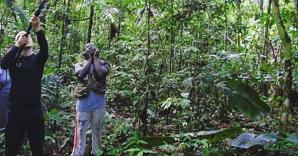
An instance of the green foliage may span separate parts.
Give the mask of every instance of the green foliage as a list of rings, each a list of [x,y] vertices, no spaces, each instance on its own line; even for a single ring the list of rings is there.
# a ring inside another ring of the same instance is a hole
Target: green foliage
[[[265,148],[272,153],[276,152],[280,154],[297,155],[298,153],[297,149],[296,149],[298,144],[297,133],[292,133],[294,134],[286,135],[288,136],[279,137],[276,143],[271,145],[267,147]]]
[[[183,141],[186,138],[197,138],[201,140],[207,140],[211,143],[215,143],[216,142],[221,141],[227,138],[231,138],[235,136],[237,134],[241,132],[241,128],[239,127],[231,127],[231,128],[215,130],[208,131],[204,131],[188,133],[184,133],[177,135],[180,137],[181,137]]]
[[[183,98],[169,97],[166,101],[162,102],[161,108],[165,110],[169,109],[171,107],[178,107],[185,108],[190,106],[190,100]],[[186,96],[185,94],[184,96]]]
[[[151,136],[149,137],[143,137],[139,138],[142,140],[146,143],[146,147],[153,147],[160,146],[166,144],[173,144],[174,142],[174,137],[160,136]]]
[[[147,142],[143,140],[142,141],[138,134],[134,134],[132,137],[128,138],[129,139],[125,142],[124,147],[125,151],[124,149],[124,154],[126,154],[132,156],[132,155],[143,156],[145,154],[155,154],[157,153],[152,150],[144,148],[143,146],[147,145]]]
[[[20,20],[22,21],[20,22],[19,23],[16,19],[16,22],[15,20],[16,24],[20,30],[25,30],[27,28],[29,19],[27,15],[24,10],[21,9],[14,1],[10,0],[5,0],[5,3],[7,7],[11,9],[12,12],[17,14],[18,15]]]
[[[248,155],[262,155],[253,151],[242,151],[230,147],[228,142],[244,130],[271,132],[279,131],[279,118],[282,113],[281,104],[283,97],[282,87],[284,83],[283,62],[283,50],[276,26],[270,13],[267,13],[267,0],[260,9],[260,1],[251,1],[217,0],[213,1],[195,0],[150,1],[150,10],[148,1],[130,0],[84,0],[58,1],[49,1],[48,10],[42,20],[45,28],[50,50],[50,57],[46,65],[42,88],[42,102],[45,109],[46,127],[46,155],[70,155],[73,143],[74,121],[74,109],[76,100],[72,95],[74,87],[77,82],[74,72],[74,64],[82,59],[82,48],[86,41],[89,21],[90,5],[94,5],[95,13],[92,28],[91,41],[101,49],[100,58],[111,62],[111,69],[108,76],[107,107],[107,119],[103,139],[104,150],[97,155]],[[28,24],[26,16],[31,16],[39,3],[31,0],[25,0],[12,1],[6,0],[0,2],[0,53],[4,55],[6,46],[13,44],[16,29],[24,29]],[[298,78],[297,60],[298,38],[296,10],[293,1],[281,2],[281,15],[293,43],[293,88],[297,90]],[[273,155],[284,154],[290,148],[291,154],[295,154],[296,144],[284,140],[264,150]],[[295,107],[290,118],[289,129],[294,132],[294,127],[297,122],[297,111]],[[117,36],[111,39],[111,23],[118,29]],[[266,27],[268,27],[268,53],[264,47]],[[143,134],[144,121],[147,121],[147,136]],[[26,143],[22,154],[28,155],[29,147]],[[4,146],[1,142],[4,138],[1,134],[0,139],[0,147]],[[233,110],[234,106],[238,107],[241,111]],[[266,114],[263,118],[257,118],[262,114]],[[2,148],[0,148],[0,154],[4,154]],[[58,69],[60,59],[62,65]],[[147,111],[144,104],[148,104]]]
[[[261,100],[257,92],[252,89],[249,85],[240,81],[229,79],[231,80],[228,80],[226,85],[227,85],[224,89],[226,93],[231,99],[231,104],[238,106],[241,110],[243,112],[250,118],[252,119],[256,119],[261,113],[269,113],[270,111],[270,107],[265,103]]]
[[[60,76],[56,75],[49,75],[51,74],[47,75],[43,78],[42,87],[42,101],[44,105],[45,107],[46,105],[47,110],[49,110],[53,108],[57,108],[59,105],[60,101],[59,100],[60,96],[59,98],[60,94],[59,89],[60,88],[62,83],[62,79]]]
[[[107,22],[115,23],[116,19],[115,20],[115,16],[120,16],[118,17],[119,19],[122,15],[121,11],[117,8],[104,8],[102,12],[101,18],[100,19],[104,21],[109,21]]]

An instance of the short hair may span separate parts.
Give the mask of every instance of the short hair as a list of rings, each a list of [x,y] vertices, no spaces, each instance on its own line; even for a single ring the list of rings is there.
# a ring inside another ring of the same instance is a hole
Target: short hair
[[[96,52],[97,49],[95,45],[91,43],[87,43],[86,45],[85,43],[84,50],[85,51],[89,53],[93,53]]]
[[[15,41],[19,41],[18,40],[20,37],[22,35],[28,33],[25,31],[20,31],[20,33],[19,31],[15,37]],[[28,36],[30,36],[29,34]]]

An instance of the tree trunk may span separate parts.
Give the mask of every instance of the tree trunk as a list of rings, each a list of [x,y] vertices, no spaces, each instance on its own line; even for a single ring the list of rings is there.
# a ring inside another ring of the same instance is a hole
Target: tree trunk
[[[94,6],[93,3],[90,7],[89,23],[88,30],[87,43],[90,43],[91,42],[92,28],[93,24],[94,10]]]
[[[237,47],[238,51],[240,51],[240,47],[241,33],[241,27],[240,27],[242,22],[241,18],[242,20],[241,13],[242,15],[241,10],[241,0],[238,0],[237,3],[237,8],[238,12],[237,19]]]
[[[262,53],[263,57],[261,57],[261,61],[266,64],[268,62],[269,52],[270,54],[270,49],[269,32],[270,20],[268,19],[267,18],[264,29],[262,27],[261,36],[264,34],[264,39],[263,37],[264,43]],[[262,82],[262,84],[260,86],[261,93],[265,94],[264,95],[264,96],[268,96],[268,92],[269,84],[268,82]],[[271,12],[271,6],[272,0],[269,0],[268,3],[267,14],[270,14]],[[260,7],[262,10],[262,15],[263,13],[263,4],[261,4]],[[264,2],[263,0],[262,2]],[[263,69],[262,70],[263,72]]]
[[[64,0],[65,11],[63,13],[63,22],[61,32],[62,37],[61,35],[60,49],[59,53],[58,68],[60,70],[62,63],[63,58],[63,54],[65,50],[65,43],[66,37],[68,30],[69,21],[68,17],[69,7],[71,0]]]
[[[296,29],[298,29],[298,0],[294,0],[295,2],[294,1],[295,5],[296,14],[295,23],[294,21]]]
[[[224,9],[225,23],[225,27],[224,42],[224,49],[226,52],[227,48],[227,43],[228,29],[228,24],[227,9],[227,0],[224,0]]]
[[[179,58],[179,63],[178,70],[180,71],[182,68],[182,61],[183,63],[182,58],[183,54],[183,50],[181,47],[179,50],[179,55],[180,53]],[[182,23],[182,27],[180,31],[180,43],[183,43],[183,36],[184,38],[183,34],[184,30],[184,26]]]
[[[277,0],[273,0],[273,16],[276,23],[280,39],[281,39],[283,47],[284,55],[284,87],[283,85],[284,97],[283,112],[282,116],[281,121],[284,126],[286,126],[288,122],[288,117],[291,109],[291,105],[292,101],[290,101],[290,97],[293,77],[292,76],[292,47],[291,40],[285,28],[284,22],[283,21],[280,15],[279,5],[279,1]]]
[[[171,22],[171,29],[170,33],[171,37],[171,42],[170,40],[171,44],[170,57],[170,75],[173,71],[173,64],[174,50],[174,46],[173,48],[175,40],[174,31],[174,16],[173,18],[174,14],[173,16],[174,13],[173,2],[174,4],[173,0],[171,0],[171,15],[172,13]]]
[[[145,72],[147,87],[146,85],[145,99],[143,100],[144,104],[144,106],[142,112],[141,119],[143,124],[142,127],[143,135],[146,136],[147,132],[148,117],[148,113],[147,111],[149,104],[149,96],[150,88],[149,71],[149,58],[151,45],[150,28],[150,16],[151,11],[150,0],[146,0],[147,18],[147,50],[145,53],[146,58],[145,59]]]
[[[121,17],[119,15],[119,19],[117,20],[119,20],[118,27],[117,39],[117,43],[118,42],[120,38],[121,26]]]
[[[256,19],[258,19],[262,17],[264,13],[264,8],[263,10],[264,6],[264,0],[260,0],[260,4],[259,5],[260,9],[260,13],[258,14]],[[262,26],[260,32],[260,40],[264,40],[265,42],[265,37],[262,35],[265,34],[265,27],[267,26]],[[258,57],[260,57],[262,62],[265,62],[265,58],[260,56]],[[264,55],[264,50],[260,53],[263,55]],[[267,21],[268,23],[268,20]]]
[[[264,40],[263,53],[264,57],[265,55],[264,62],[268,62],[268,55],[270,51],[269,35],[269,29],[270,23],[269,18],[266,22],[265,27],[265,33]],[[272,0],[269,0],[268,4],[267,13],[267,14],[271,14],[271,8]]]

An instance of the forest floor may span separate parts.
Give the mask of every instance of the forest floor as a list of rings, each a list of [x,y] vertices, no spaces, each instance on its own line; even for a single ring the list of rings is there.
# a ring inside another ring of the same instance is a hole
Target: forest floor
[[[104,152],[100,155],[135,155],[142,150],[147,153],[142,154],[147,155],[225,155],[294,155],[298,154],[298,146],[287,143],[279,143],[274,146],[266,148],[262,146],[255,146],[248,149],[243,149],[231,147],[231,140],[235,138],[244,132],[249,132],[257,134],[272,133],[279,133],[283,135],[276,120],[276,114],[272,113],[267,116],[262,120],[257,122],[248,119],[241,113],[234,111],[228,114],[226,118],[222,119],[210,110],[205,110],[205,113],[200,116],[198,125],[190,126],[186,129],[176,125],[175,120],[167,121],[165,116],[160,116],[158,122],[153,119],[149,119],[148,133],[148,137],[141,137],[140,133],[136,130],[140,128],[139,122],[135,122],[135,114],[133,114],[129,107],[117,107],[112,105],[107,107],[103,140],[103,146]],[[73,143],[74,124],[75,112],[72,106],[68,105],[57,110],[52,110],[45,115],[46,121],[45,156],[64,156],[71,154]],[[154,137],[162,140],[171,138],[175,138],[171,143],[163,145],[159,143],[155,140],[153,144],[143,143],[143,141],[149,138],[154,140]],[[298,128],[298,122],[293,118],[291,123],[295,123],[289,129],[290,132],[297,132]],[[28,143],[22,145],[22,152],[24,156],[30,155]],[[91,151],[91,131],[88,131],[87,144],[87,151]],[[234,131],[223,131],[223,137],[216,134],[211,134],[213,130],[226,130],[231,129]],[[196,136],[199,132],[205,132],[200,136]],[[129,153],[134,149],[137,153],[133,154]],[[241,127],[240,131],[232,128]],[[4,135],[2,132],[1,137],[4,141]],[[3,154],[4,149],[0,150],[0,154]],[[0,146],[4,147],[3,141]]]
[[[107,108],[105,125],[103,139],[103,147],[104,151],[101,155],[129,155],[129,150],[137,148],[150,151],[148,155],[232,155],[294,155],[298,154],[298,146],[294,146],[288,143],[284,145],[282,144],[277,144],[268,148],[264,148],[263,146],[257,146],[247,149],[243,149],[232,147],[230,146],[231,140],[235,138],[244,132],[249,132],[257,134],[274,133],[279,133],[283,135],[276,120],[276,114],[272,113],[264,118],[266,119],[257,122],[250,120],[240,113],[236,112],[229,113],[225,119],[221,119],[215,115],[212,116],[210,111],[206,111],[206,114],[201,116],[201,125],[194,126],[190,129],[187,130],[182,127],[177,126],[173,120],[167,123],[165,116],[159,118],[159,122],[152,120],[150,120],[148,128],[148,135],[151,137],[159,137],[163,139],[166,137],[173,137],[181,134],[179,139],[175,138],[175,141],[163,146],[158,144],[157,146],[145,143],[140,143],[140,140],[146,140],[146,137],[140,137],[140,135],[137,131],[140,127],[139,123],[135,121],[134,115],[130,109],[130,108],[112,106]],[[48,123],[48,131],[46,139],[46,155],[55,156],[70,155],[73,143],[74,119],[75,113],[72,108],[67,108],[60,114],[65,114],[61,123],[57,122],[55,127],[53,123]],[[206,138],[210,140],[214,139],[217,141],[207,141],[207,147],[203,147],[202,140],[207,140],[190,135],[192,138],[180,137],[184,134],[190,134],[190,132],[197,132],[202,131],[206,132],[214,130],[231,129],[235,127],[241,127],[241,131],[230,131],[234,134],[224,133],[222,134],[226,135],[234,137],[228,138],[217,136],[209,136],[206,134]],[[298,128],[298,122],[294,119],[290,122],[295,124],[290,127],[289,131],[293,132],[297,132]],[[91,131],[89,131],[87,142],[90,146],[87,146],[87,151],[91,151]],[[136,153],[131,155],[138,155]],[[220,141],[217,139],[223,139]]]

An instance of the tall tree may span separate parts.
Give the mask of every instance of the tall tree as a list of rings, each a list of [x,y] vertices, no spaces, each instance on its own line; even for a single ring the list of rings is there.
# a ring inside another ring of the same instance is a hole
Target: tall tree
[[[240,44],[241,40],[240,42],[241,38],[241,28],[242,20],[240,19],[242,19],[241,15],[242,17],[241,8],[241,0],[238,0],[237,3],[237,13],[238,11],[237,18],[237,45],[238,51],[240,50],[240,46],[241,42]]]
[[[269,32],[270,20],[268,17],[265,22],[265,26],[263,27],[260,35],[264,42],[262,52],[263,57],[261,57],[262,64],[263,63],[268,63],[268,59],[270,51],[270,47]],[[260,84],[260,89],[262,93],[266,96],[268,96],[268,93],[269,83],[265,81],[266,82],[262,82],[261,86]],[[269,0],[268,3],[267,10],[267,14],[270,15],[271,11],[271,6],[272,0]],[[263,6],[264,1],[262,0],[261,2],[262,4],[260,6],[262,14],[263,15],[264,15]],[[264,69],[262,69],[260,70],[264,72]]]
[[[227,7],[228,3],[227,0],[224,0],[224,13],[225,21],[224,19],[225,23],[225,27],[224,40],[224,49],[226,52],[227,48],[228,34],[228,22]]]
[[[62,20],[63,24],[62,22],[61,34],[60,49],[59,53],[58,68],[60,70],[62,63],[63,53],[64,55],[65,49],[65,43],[67,42],[65,42],[68,31],[68,27],[70,23],[69,16],[68,18],[69,12],[69,10],[70,4],[72,0],[64,0],[63,5],[64,5],[63,10]]]
[[[263,51],[263,55],[265,56],[264,61],[267,62],[268,60],[268,55],[270,50],[269,35],[269,30],[270,22],[269,17],[266,21],[265,26],[264,42]],[[268,3],[267,13],[268,15],[271,14],[271,8],[272,0],[269,0]]]
[[[170,53],[170,63],[169,67],[170,65],[169,70],[171,74],[173,71],[173,66],[174,62],[173,64],[174,56],[174,47],[175,41],[174,26],[174,0],[171,0],[171,17],[172,15],[171,19],[170,38],[171,36],[170,45],[171,46]],[[170,89],[170,93],[171,95],[171,91]]]
[[[292,101],[290,101],[290,97],[292,88],[292,79],[293,81],[292,72],[292,48],[291,39],[286,29],[282,18],[281,18],[279,5],[279,1],[277,0],[273,0],[273,16],[275,20],[280,38],[282,42],[284,57],[284,84],[283,88],[284,94],[284,99],[283,112],[281,120],[283,124],[283,125],[287,125],[288,121],[288,117],[291,109],[291,105]]]
[[[88,30],[87,43],[90,43],[91,41],[91,39],[92,35],[91,37],[92,33],[93,22],[94,12],[94,6],[92,3],[90,6],[90,10],[89,21]]]
[[[150,86],[150,82],[149,75],[148,75],[150,71],[149,68],[149,57],[151,49],[151,42],[150,29],[151,31],[150,25],[151,9],[151,5],[150,0],[146,0],[145,5],[146,5],[145,7],[147,11],[147,49],[145,53],[145,67],[146,85],[147,85],[146,88],[145,97],[143,101],[144,103],[143,112],[142,110],[142,115],[143,131],[143,135],[146,135],[147,133],[148,116],[148,112],[147,112],[149,105],[149,98]]]
[[[298,0],[293,0],[295,1],[294,4],[295,2],[296,15],[296,19],[295,24],[296,22],[296,27],[298,27]]]

